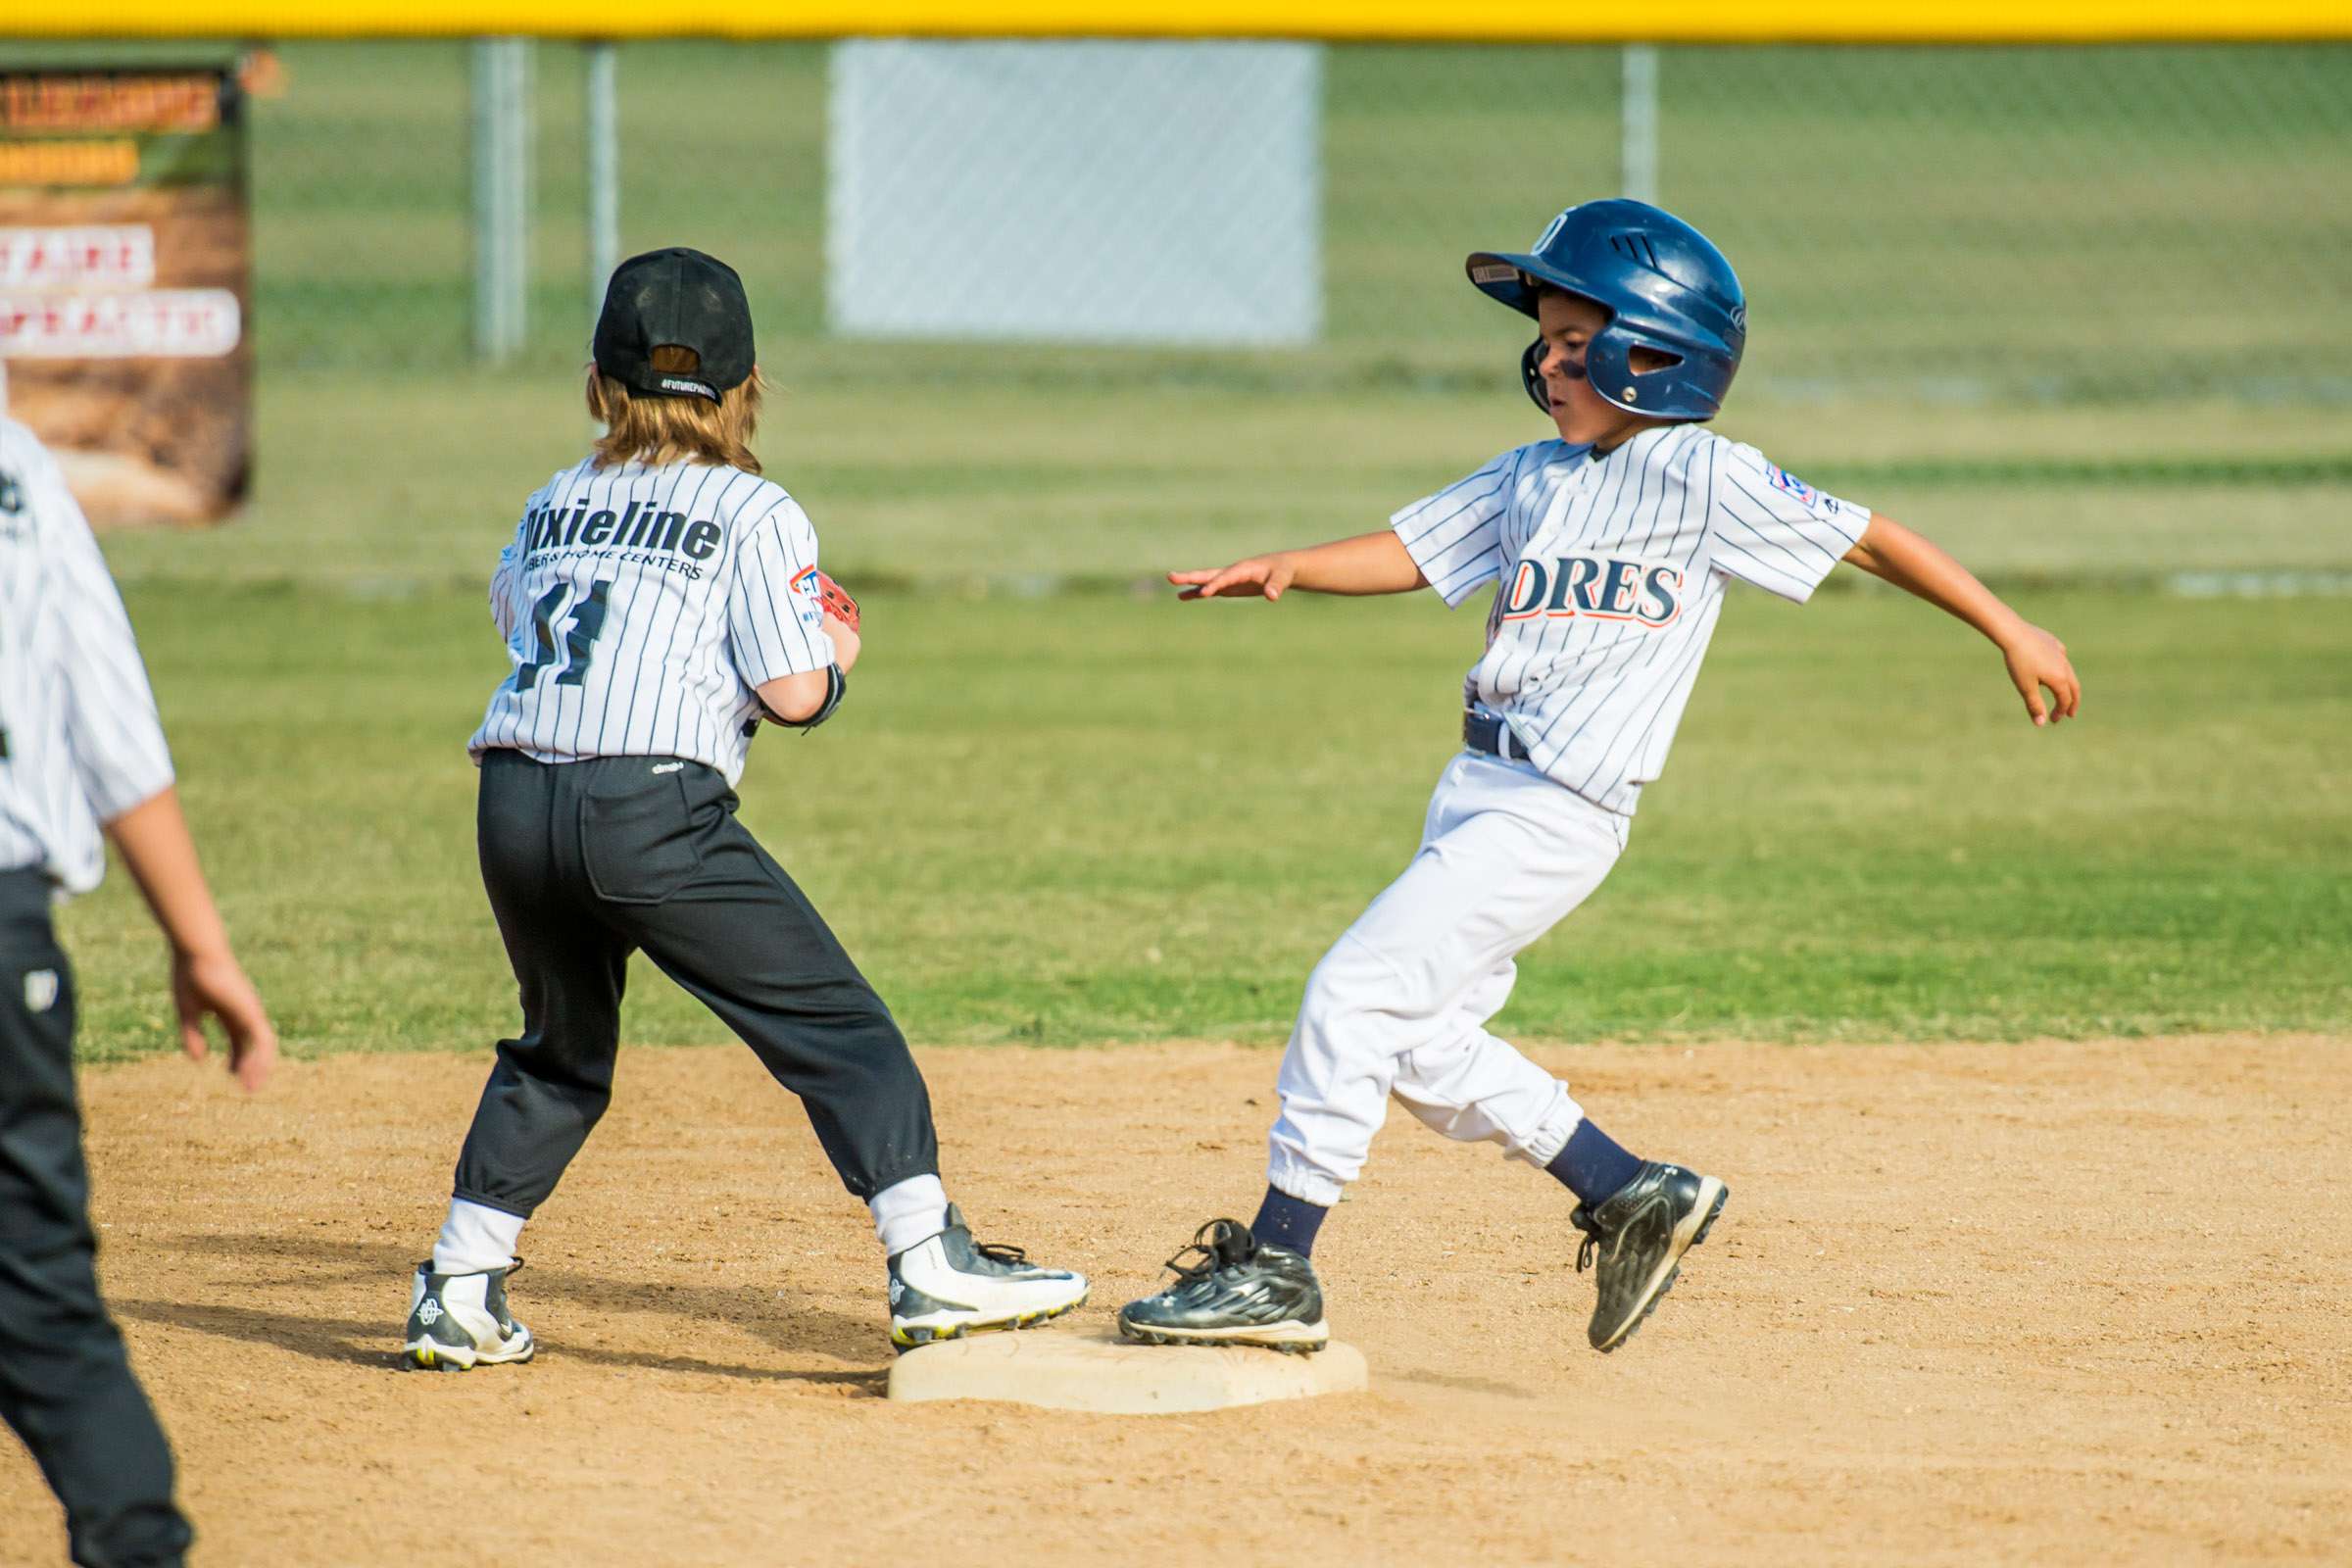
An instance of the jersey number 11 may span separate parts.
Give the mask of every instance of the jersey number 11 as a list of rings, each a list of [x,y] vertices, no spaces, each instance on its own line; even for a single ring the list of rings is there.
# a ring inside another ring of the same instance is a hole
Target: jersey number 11
[[[595,642],[603,630],[612,579],[595,580],[585,598],[573,603],[574,586],[566,582],[553,587],[533,605],[532,617],[536,645],[530,658],[518,667],[514,678],[517,692],[531,690],[557,657],[558,625],[563,622],[562,638],[563,667],[556,678],[558,684],[578,686],[584,680],[593,659]]]

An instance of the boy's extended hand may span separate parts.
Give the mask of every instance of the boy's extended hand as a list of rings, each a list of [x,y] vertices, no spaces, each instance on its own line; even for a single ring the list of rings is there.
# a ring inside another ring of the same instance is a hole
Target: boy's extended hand
[[[2081,684],[2069,659],[2065,644],[2043,628],[2020,621],[2016,632],[2001,645],[2009,676],[2023,698],[2032,721],[2038,727],[2077,715],[2081,700]],[[2044,688],[2051,694],[2045,702]]]
[[[1262,597],[1277,602],[1296,577],[1297,565],[1292,553],[1286,552],[1250,558],[1222,568],[1170,571],[1167,580],[1183,589],[1178,598],[1185,601],[1213,598]]]

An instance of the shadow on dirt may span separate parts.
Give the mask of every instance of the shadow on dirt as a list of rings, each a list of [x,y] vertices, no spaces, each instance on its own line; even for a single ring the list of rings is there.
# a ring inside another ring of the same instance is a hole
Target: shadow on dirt
[[[752,1334],[790,1357],[813,1355],[864,1364],[848,1368],[801,1368],[717,1362],[690,1355],[558,1341],[544,1344],[540,1354],[600,1365],[858,1387],[881,1394],[887,1375],[887,1322],[881,1313],[856,1317],[783,1298],[771,1284],[725,1286],[613,1279],[566,1268],[528,1265],[514,1275],[514,1298],[517,1313],[535,1324],[530,1303],[564,1302],[600,1315],[648,1312],[678,1321],[678,1341],[705,1339],[714,1323]],[[388,1304],[380,1321],[345,1320],[236,1303],[111,1299],[110,1306],[122,1316],[234,1338],[341,1364],[395,1369],[399,1318],[416,1258],[413,1249],[385,1243],[277,1235],[190,1234],[154,1244],[160,1250],[231,1260],[238,1266],[238,1294],[318,1291],[343,1298],[339,1286],[365,1280]]]

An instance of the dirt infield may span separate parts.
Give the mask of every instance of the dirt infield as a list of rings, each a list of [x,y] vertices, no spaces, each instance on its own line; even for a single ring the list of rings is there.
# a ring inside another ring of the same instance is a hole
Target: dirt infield
[[[1590,1353],[1564,1196],[1546,1178],[1396,1118],[1320,1250],[1336,1329],[1371,1357],[1371,1395],[1197,1417],[1075,1417],[1003,1406],[887,1404],[880,1262],[860,1211],[833,1183],[794,1103],[737,1048],[626,1053],[616,1106],[526,1240],[514,1299],[545,1347],[534,1366],[433,1378],[393,1369],[408,1265],[427,1248],[485,1062],[466,1056],[350,1056],[295,1065],[257,1102],[176,1059],[87,1076],[108,1289],[179,1450],[201,1565],[725,1564],[1143,1560],[1196,1545],[1225,1562],[1702,1561],[2340,1561],[2352,1547],[2352,1214],[2338,1189],[2352,1158],[2352,1058],[2341,1042],[2267,1038],[2010,1047],[1580,1049],[1546,1054],[1624,1140],[1699,1158],[1733,1184],[1732,1207],[1657,1318],[1618,1356]],[[1097,1273],[1092,1324],[1148,1283],[1197,1220],[1253,1202],[1275,1056],[1204,1045],[1075,1053],[988,1050],[926,1052],[950,1168],[978,1232]],[[0,1446],[0,1563],[62,1562],[62,1528],[21,1447]]]

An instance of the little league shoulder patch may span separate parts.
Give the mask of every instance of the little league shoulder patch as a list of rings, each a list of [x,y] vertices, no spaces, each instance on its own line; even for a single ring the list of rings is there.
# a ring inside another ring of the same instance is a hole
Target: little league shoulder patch
[[[792,594],[809,599],[822,600],[822,577],[818,567],[812,564],[804,567],[792,575],[788,585]],[[797,609],[798,619],[808,627],[816,628],[822,624],[822,611],[814,604]]]
[[[1767,465],[1767,470],[1770,481],[1775,487],[1792,496],[1809,507],[1817,507],[1823,504],[1824,498],[1817,489],[1778,466]]]

